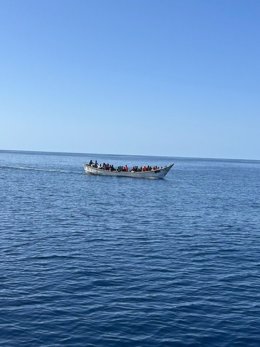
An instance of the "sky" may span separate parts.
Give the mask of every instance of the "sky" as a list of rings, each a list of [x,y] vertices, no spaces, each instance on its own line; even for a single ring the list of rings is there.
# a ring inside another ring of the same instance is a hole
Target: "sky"
[[[88,153],[134,154],[191,157],[249,159],[260,159],[260,0],[22,0],[0,0],[0,149]]]

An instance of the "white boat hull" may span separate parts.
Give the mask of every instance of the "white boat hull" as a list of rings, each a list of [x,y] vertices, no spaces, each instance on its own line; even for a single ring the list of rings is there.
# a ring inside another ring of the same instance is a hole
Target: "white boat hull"
[[[96,175],[106,176],[125,177],[138,178],[157,179],[161,179],[165,177],[166,175],[170,170],[174,164],[172,164],[163,168],[155,170],[147,171],[139,171],[135,172],[129,171],[128,172],[122,171],[113,171],[97,168],[94,167],[88,164],[85,164],[84,167],[85,172],[89,174]]]

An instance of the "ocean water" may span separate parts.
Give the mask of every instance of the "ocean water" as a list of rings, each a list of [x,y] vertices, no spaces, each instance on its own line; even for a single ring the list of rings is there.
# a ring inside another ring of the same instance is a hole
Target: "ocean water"
[[[99,155],[83,155],[0,152],[0,346],[105,346],[260,346],[260,162],[252,161],[205,160],[177,158]],[[163,165],[174,162],[175,166],[164,180],[143,180],[124,178],[90,176],[83,173],[83,164],[91,159],[119,164],[152,164]]]

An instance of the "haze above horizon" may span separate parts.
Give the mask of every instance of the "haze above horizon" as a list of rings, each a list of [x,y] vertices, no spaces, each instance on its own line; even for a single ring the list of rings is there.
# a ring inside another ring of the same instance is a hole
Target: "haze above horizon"
[[[260,159],[260,97],[260,43],[260,2],[256,0],[245,1],[203,0],[156,0],[85,0],[38,0],[1,0],[0,5],[0,39],[2,43],[0,58],[0,149],[57,152],[134,154],[185,157],[209,158]]]

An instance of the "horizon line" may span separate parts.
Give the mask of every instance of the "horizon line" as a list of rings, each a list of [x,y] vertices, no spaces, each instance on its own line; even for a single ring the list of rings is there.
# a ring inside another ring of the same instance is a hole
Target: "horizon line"
[[[110,156],[108,155],[115,156],[129,156],[138,157],[136,156],[143,157],[158,157],[167,158],[186,159],[197,160],[195,159],[208,160],[216,160],[237,161],[255,161],[259,163],[260,159],[237,158],[232,158],[210,157],[201,157],[179,156],[159,155],[137,154],[126,154],[104,153],[97,153],[75,152],[54,151],[38,150],[28,150],[6,149],[0,149],[0,153],[11,153],[32,154],[40,154],[61,155],[101,155]]]

